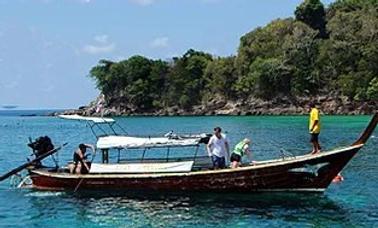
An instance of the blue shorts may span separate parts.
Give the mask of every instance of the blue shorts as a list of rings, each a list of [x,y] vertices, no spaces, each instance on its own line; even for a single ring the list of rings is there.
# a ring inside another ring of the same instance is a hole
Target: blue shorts
[[[211,156],[213,164],[213,168],[215,168],[222,169],[226,167],[225,161],[225,157],[219,157],[215,155],[213,155]]]

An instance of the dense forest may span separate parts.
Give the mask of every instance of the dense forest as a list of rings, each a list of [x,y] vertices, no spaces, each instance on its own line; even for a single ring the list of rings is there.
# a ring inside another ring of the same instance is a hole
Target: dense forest
[[[99,90],[106,96],[106,107],[116,107],[127,113],[134,112],[144,113],[175,107],[185,110],[190,110],[197,105],[205,104],[214,99],[229,101],[245,101],[254,98],[266,101],[282,98],[294,100],[300,97],[312,97],[325,95],[342,96],[352,101],[376,102],[378,98],[378,0],[337,0],[326,8],[319,0],[304,0],[294,11],[295,18],[277,19],[263,27],[259,27],[241,37],[236,56],[216,57],[209,53],[190,49],[184,55],[168,61],[151,59],[137,55],[125,60],[117,62],[102,60],[90,70],[89,76],[94,79]]]

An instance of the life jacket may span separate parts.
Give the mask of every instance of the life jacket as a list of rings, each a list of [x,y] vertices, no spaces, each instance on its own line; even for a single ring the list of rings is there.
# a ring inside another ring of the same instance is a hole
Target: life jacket
[[[238,143],[235,147],[233,151],[233,153],[240,155],[242,157],[244,154],[244,146],[247,144],[243,141],[242,141]]]

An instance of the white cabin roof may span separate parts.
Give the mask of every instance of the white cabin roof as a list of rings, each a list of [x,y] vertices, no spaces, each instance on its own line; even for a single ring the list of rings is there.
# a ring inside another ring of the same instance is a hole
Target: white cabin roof
[[[77,114],[73,114],[75,115],[59,115],[58,117],[62,118],[63,119],[72,120],[87,121],[91,121],[95,123],[101,124],[102,123],[110,123],[115,122],[115,120],[111,118],[93,117],[89,117],[81,116]]]
[[[111,135],[113,136],[104,136],[99,138],[97,142],[96,147],[100,149],[121,148],[134,148],[167,147],[171,146],[176,147],[191,146],[195,146],[199,144],[199,138],[179,139],[175,139],[164,137],[154,137],[156,138],[149,137],[145,138],[139,137],[117,136]]]

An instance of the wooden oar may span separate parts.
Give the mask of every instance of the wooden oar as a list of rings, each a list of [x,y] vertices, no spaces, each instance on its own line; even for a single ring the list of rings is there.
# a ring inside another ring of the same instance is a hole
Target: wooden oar
[[[0,181],[2,181],[17,173],[31,165],[36,162],[40,161],[49,156],[55,153],[68,144],[69,143],[64,143],[63,145],[56,148],[47,152],[31,161],[29,161],[18,167],[12,170],[0,177]]]

